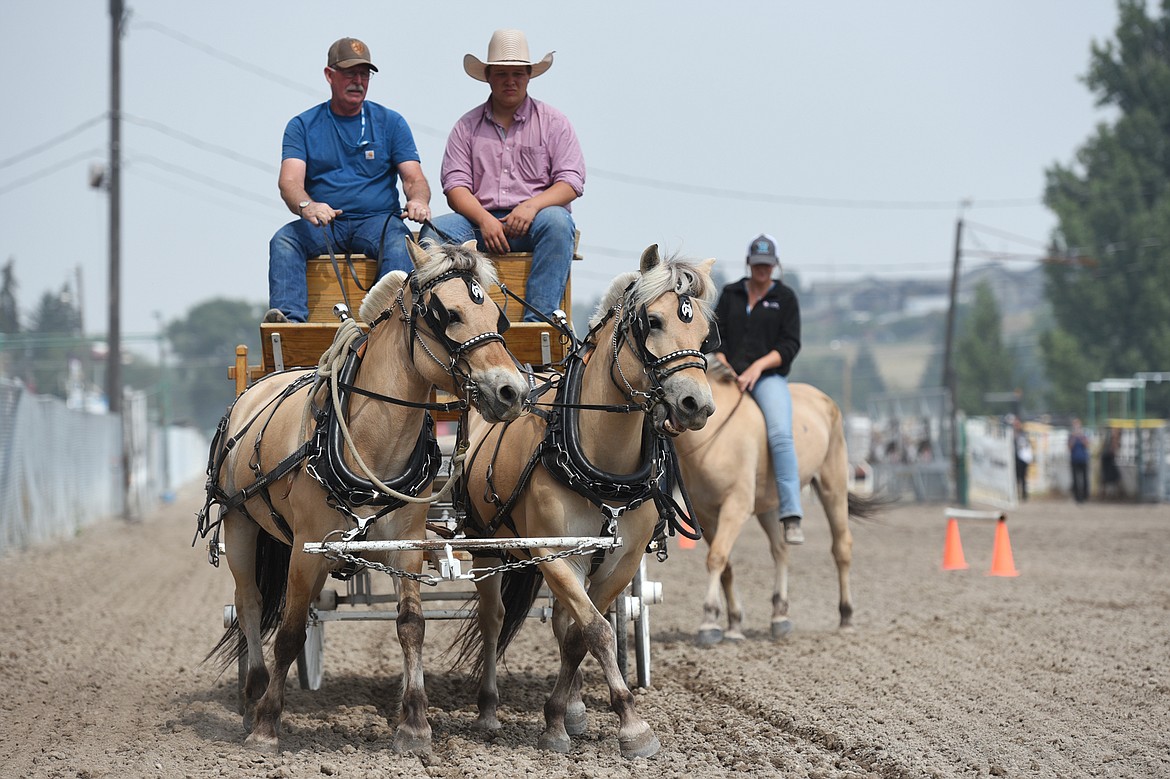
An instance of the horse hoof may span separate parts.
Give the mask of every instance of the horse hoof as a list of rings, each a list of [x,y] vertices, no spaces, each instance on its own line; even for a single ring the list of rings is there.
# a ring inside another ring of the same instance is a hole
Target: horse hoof
[[[279,754],[279,747],[278,738],[259,736],[253,733],[248,736],[245,741],[245,746],[255,752],[273,755]]]
[[[698,633],[698,643],[702,646],[711,646],[720,643],[724,637],[721,628],[707,628],[705,629],[700,629]]]
[[[425,736],[409,733],[400,727],[396,732],[392,744],[392,748],[395,753],[401,754],[412,753],[418,755],[425,755],[431,753],[431,739],[429,734]]]
[[[783,640],[787,638],[792,631],[793,627],[792,622],[788,619],[771,622],[771,635],[773,640]]]
[[[741,642],[746,640],[746,636],[740,631],[730,631],[724,636],[724,640],[731,642]]]
[[[654,756],[660,749],[660,743],[653,731],[648,728],[644,733],[637,737],[619,741],[622,756],[627,759],[642,758],[648,758]]]
[[[489,716],[482,715],[477,719],[476,724],[477,727],[483,730],[492,732],[500,730],[502,726],[498,718],[494,714]]]
[[[571,742],[567,734],[562,736],[555,734],[551,734],[547,732],[542,733],[538,740],[538,747],[543,750],[555,752],[563,754],[568,754],[571,746]]]
[[[587,730],[587,713],[584,704],[581,703],[576,705],[572,705],[566,710],[565,717],[565,726],[566,730],[569,735],[581,735]]]

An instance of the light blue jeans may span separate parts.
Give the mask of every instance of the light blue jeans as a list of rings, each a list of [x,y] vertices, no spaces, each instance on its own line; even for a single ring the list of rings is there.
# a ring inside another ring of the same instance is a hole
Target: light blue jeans
[[[533,256],[531,269],[526,284],[525,300],[534,308],[548,316],[556,309],[560,308],[570,270],[575,236],[575,224],[569,211],[561,206],[550,206],[539,210],[526,236],[509,239],[510,250],[514,252],[531,252]],[[469,220],[456,212],[432,219],[434,227],[449,236],[453,242],[462,243],[474,238],[480,251],[487,251],[478,228]],[[420,231],[420,242],[428,238],[439,243],[443,241],[436,232],[425,226]],[[522,321],[542,321],[533,312],[526,311]],[[508,210],[490,211],[494,216],[502,218],[508,214]]]
[[[270,241],[269,284],[269,305],[282,311],[291,322],[306,322],[308,314],[306,270],[307,258],[328,253],[326,235],[341,263],[346,252],[376,257],[381,247],[382,254],[377,278],[397,269],[409,272],[413,267],[406,248],[405,239],[409,232],[401,218],[383,215],[355,218],[339,217],[326,227],[317,226],[305,219],[298,219],[280,228]],[[356,307],[361,301],[350,301]]]
[[[800,497],[800,477],[793,436],[792,405],[787,378],[778,374],[770,374],[759,379],[751,393],[764,414],[768,442],[772,457],[774,473],[779,495],[781,518],[801,518],[803,514]]]

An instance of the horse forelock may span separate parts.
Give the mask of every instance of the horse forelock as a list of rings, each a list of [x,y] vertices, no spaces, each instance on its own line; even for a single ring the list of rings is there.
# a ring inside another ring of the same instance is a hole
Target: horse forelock
[[[421,247],[431,256],[431,261],[420,268],[416,268],[416,277],[420,286],[425,286],[434,280],[451,271],[459,271],[470,272],[485,290],[498,285],[498,276],[494,265],[478,252],[456,244],[437,244],[427,240]]]
[[[368,323],[373,321],[384,311],[390,308],[407,276],[404,271],[398,270],[389,273],[381,279],[368,291],[359,308],[359,316],[362,321]]]
[[[628,304],[632,309],[648,304],[670,291],[690,296],[707,321],[712,319],[717,289],[703,263],[680,257],[672,254],[644,274],[637,272],[625,273],[614,279],[590,320],[591,329],[604,317],[609,310],[622,301],[627,287],[634,281]]]

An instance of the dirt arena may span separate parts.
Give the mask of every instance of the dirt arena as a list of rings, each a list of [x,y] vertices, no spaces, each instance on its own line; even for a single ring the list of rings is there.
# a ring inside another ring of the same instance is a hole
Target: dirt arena
[[[390,751],[401,664],[391,623],[361,622],[327,625],[324,686],[314,693],[289,684],[280,756],[260,756],[243,748],[234,669],[220,677],[200,661],[222,632],[221,609],[231,598],[230,575],[207,565],[203,548],[190,548],[199,494],[189,488],[178,501],[140,524],[103,523],[62,544],[0,559],[0,575],[9,609],[1,639],[0,774],[5,777],[492,777],[721,777],[731,774],[796,777],[1169,777],[1170,759],[1170,507],[1033,502],[1011,513],[1009,525],[1018,578],[988,577],[994,525],[970,521],[960,525],[968,571],[941,571],[945,525],[941,506],[896,506],[878,522],[854,524],[854,630],[836,630],[836,585],[823,515],[815,508],[806,521],[807,545],[793,551],[792,597],[795,631],[783,644],[768,640],[770,565],[758,526],[751,525],[734,554],[748,610],[748,640],[700,650],[692,638],[701,616],[703,549],[675,550],[666,564],[650,563],[650,578],[662,581],[666,602],[652,608],[653,685],[638,694],[639,707],[663,743],[654,760],[625,761],[617,754],[616,727],[596,665],[587,660],[588,729],[567,756],[537,751],[541,705],[554,680],[555,656],[549,626],[531,621],[509,654],[508,671],[501,676],[503,731],[490,738],[475,730],[474,682],[432,662],[427,682],[435,752],[427,760]],[[431,660],[452,636],[453,624],[432,622],[427,633]]]

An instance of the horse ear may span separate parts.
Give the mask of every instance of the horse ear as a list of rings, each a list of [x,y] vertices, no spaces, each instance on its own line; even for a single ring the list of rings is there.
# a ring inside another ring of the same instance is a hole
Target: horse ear
[[[417,243],[408,235],[406,239],[408,253],[413,263],[416,268],[421,268],[427,264],[431,258],[429,254]]]
[[[707,275],[710,276],[712,272],[714,265],[716,261],[715,258],[709,258],[702,262],[699,266],[702,271]]]
[[[660,261],[659,252],[659,248],[657,244],[651,244],[643,253],[640,260],[640,271],[644,274],[658,265]]]
[[[471,239],[460,246],[464,249],[472,252],[477,251],[477,243],[475,239]]]

